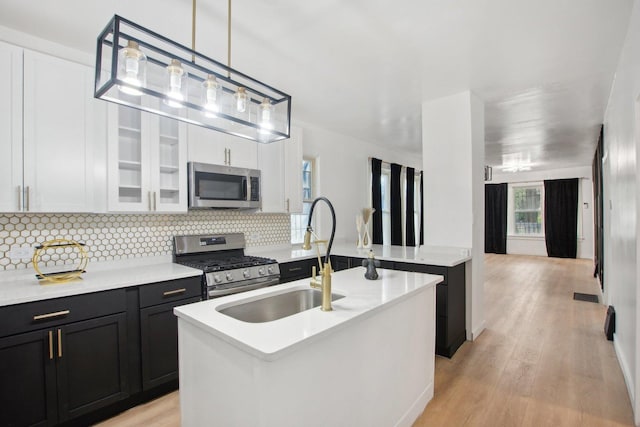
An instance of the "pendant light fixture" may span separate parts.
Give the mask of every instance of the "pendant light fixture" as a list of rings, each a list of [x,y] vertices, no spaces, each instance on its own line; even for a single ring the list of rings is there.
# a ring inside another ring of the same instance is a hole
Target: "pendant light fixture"
[[[290,137],[291,96],[285,93],[231,68],[231,0],[228,0],[228,56],[226,65],[199,53],[195,49],[196,0],[193,0],[192,21],[192,48],[186,47],[115,14],[98,38],[96,60],[95,97],[101,99],[263,143],[269,143]]]

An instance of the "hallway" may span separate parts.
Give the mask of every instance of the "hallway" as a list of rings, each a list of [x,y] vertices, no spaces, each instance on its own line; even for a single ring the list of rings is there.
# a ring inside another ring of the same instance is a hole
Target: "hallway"
[[[573,292],[598,293],[598,282],[592,278],[593,261],[527,256],[486,254],[485,259],[485,294],[486,330],[474,343],[466,342],[451,360],[440,357],[436,358],[435,396],[414,426],[633,426],[633,415],[622,373],[618,364],[612,342],[607,341],[603,331],[606,307],[598,304],[573,300]]]

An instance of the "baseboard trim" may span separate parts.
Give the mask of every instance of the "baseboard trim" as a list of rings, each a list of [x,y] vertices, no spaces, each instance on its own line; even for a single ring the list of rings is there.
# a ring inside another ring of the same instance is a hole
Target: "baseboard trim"
[[[423,412],[427,405],[432,399],[434,395],[434,382],[431,382],[422,392],[410,407],[395,425],[394,427],[411,427],[418,418]]]
[[[614,332],[614,338],[613,342],[614,348],[623,376],[628,392],[630,399],[632,410],[634,413],[634,418],[636,422],[636,425],[638,425],[638,416],[640,414],[636,414],[635,401],[635,390],[634,381],[630,374],[629,368],[623,353],[620,347],[616,338],[616,334]]]
[[[479,337],[485,329],[486,325],[486,321],[484,319],[479,326],[471,332],[470,336],[468,336],[468,341],[473,341]]]

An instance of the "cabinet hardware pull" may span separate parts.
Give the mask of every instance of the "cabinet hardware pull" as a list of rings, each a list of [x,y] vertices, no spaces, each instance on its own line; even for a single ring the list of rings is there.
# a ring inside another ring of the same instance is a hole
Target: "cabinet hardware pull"
[[[58,338],[58,358],[62,358],[63,353],[62,350],[62,340],[61,329],[59,329],[57,330]]]
[[[153,210],[156,211],[157,209],[157,194],[154,190],[153,195]]]
[[[289,212],[290,212],[290,200],[288,197],[286,200],[286,211]]]
[[[152,192],[150,191],[148,191],[148,210],[151,211],[152,209]]]
[[[289,268],[290,273],[291,272],[295,271],[299,271],[302,270],[302,267],[297,267],[293,268]]]
[[[186,292],[186,288],[179,288],[181,289],[177,289],[169,291],[165,291],[163,294],[165,296],[169,296],[179,294]]]
[[[18,211],[22,211],[22,189],[20,185],[18,186],[17,187],[17,195],[18,207]]]
[[[49,332],[48,330],[49,340],[49,359],[52,360],[53,360],[54,357],[53,352],[53,332],[51,329]]]
[[[26,211],[30,211],[30,188],[31,187],[27,186],[25,188],[25,197]]]
[[[70,310],[63,310],[61,311],[55,312],[33,316],[33,320],[35,321],[53,318],[63,316],[70,314]]]
[[[228,165],[231,165],[231,149],[228,149]]]

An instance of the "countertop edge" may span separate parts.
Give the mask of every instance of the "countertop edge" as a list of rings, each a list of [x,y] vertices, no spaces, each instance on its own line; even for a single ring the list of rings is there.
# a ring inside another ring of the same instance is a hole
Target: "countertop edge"
[[[415,289],[413,289],[391,300],[366,310],[327,328],[301,340],[297,341],[271,352],[261,350],[217,329],[209,324],[198,319],[186,312],[184,307],[178,307],[174,308],[174,314],[182,320],[196,327],[201,330],[218,338],[240,350],[245,352],[265,361],[275,361],[305,346],[313,343],[331,333],[334,333],[352,324],[366,319],[383,310],[388,309],[406,300],[411,297],[434,287],[444,280],[443,276],[424,273],[410,273],[428,277],[430,281]],[[304,279],[297,281],[288,283],[281,285],[289,289],[300,287],[303,283],[308,285],[308,279]],[[340,292],[338,288],[334,292]],[[227,303],[221,303],[218,305],[224,305]]]

